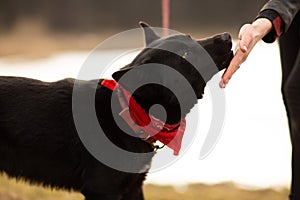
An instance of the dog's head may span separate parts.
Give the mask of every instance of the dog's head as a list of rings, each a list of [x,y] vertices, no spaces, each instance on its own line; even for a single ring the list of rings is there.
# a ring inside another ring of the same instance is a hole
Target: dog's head
[[[186,115],[196,102],[202,97],[206,83],[214,74],[228,66],[233,56],[231,49],[232,45],[231,38],[228,33],[224,33],[200,40],[196,40],[187,35],[177,35],[164,38],[159,37],[147,24],[141,22],[140,24],[143,29],[145,34],[146,46],[136,57],[132,62],[113,74],[113,78],[126,89],[131,92],[138,102],[147,110],[154,104],[160,104],[164,106],[168,114],[167,121],[171,122],[180,120],[182,116]],[[171,90],[163,85],[171,85],[178,88],[180,94],[185,100],[179,105],[178,99]],[[160,69],[157,64],[166,66],[178,72],[182,76],[173,76]],[[192,96],[186,93],[187,89],[184,86],[183,81],[187,81],[190,85],[194,92],[193,96],[198,98],[188,98]],[[130,71],[130,79],[122,79],[122,76]],[[155,79],[155,83],[149,84],[144,84],[146,81],[150,82]],[[178,106],[181,107],[181,113],[178,117]],[[168,115],[173,115],[174,119]]]

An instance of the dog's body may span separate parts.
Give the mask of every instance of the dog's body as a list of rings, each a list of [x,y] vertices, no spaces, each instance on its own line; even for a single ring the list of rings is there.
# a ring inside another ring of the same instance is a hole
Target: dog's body
[[[57,82],[47,83],[32,79],[16,77],[1,77],[0,82],[1,109],[0,113],[1,117],[0,123],[0,127],[2,131],[0,143],[0,169],[13,177],[22,178],[31,182],[58,188],[73,189],[81,192],[86,196],[87,200],[111,198],[109,194],[116,199],[120,199],[121,195],[138,193],[139,188],[146,174],[132,174],[120,172],[105,166],[90,155],[83,145],[76,131],[72,114],[72,94],[75,79],[65,79]],[[110,108],[111,99],[112,91],[99,85],[96,96],[97,103],[96,106],[103,131],[108,134],[110,140],[125,149],[142,152],[143,151],[151,151],[152,147],[147,143],[141,141],[122,132],[114,122]],[[93,81],[83,81],[81,86],[87,90],[93,90],[92,83],[99,80]]]
[[[86,150],[79,137],[74,123],[72,109],[72,96],[75,79],[65,79],[60,81],[49,83],[26,78],[14,77],[0,77],[0,171],[5,172],[10,176],[24,179],[30,182],[58,188],[73,189],[82,192],[87,200],[103,200],[108,199],[139,200],[143,199],[142,184],[147,173],[129,173],[116,170],[104,165],[96,159]],[[183,70],[190,70],[183,58],[177,55],[171,55],[167,52],[150,47],[156,41],[159,45],[171,39],[160,39],[143,23],[146,34],[147,48],[138,55],[133,62],[112,76],[130,92],[132,92],[137,102],[147,111],[154,104],[160,104],[165,107],[167,114],[167,123],[177,123],[193,106],[196,101],[187,102],[182,114],[178,108],[178,102],[171,92],[161,86],[148,84],[135,91],[131,91],[132,83],[127,83],[120,80],[123,75],[136,66],[151,62],[167,65],[182,73],[190,82],[198,98],[201,98],[204,90],[205,82],[199,75]],[[137,137],[133,137],[122,131],[116,123],[110,105],[114,104],[118,112],[122,110],[117,100],[112,101],[112,95],[117,95],[109,89],[98,84],[95,96],[95,107],[99,123],[105,134],[114,144],[127,151],[139,153],[154,152],[153,146]],[[193,45],[202,45],[211,56],[220,70],[225,68],[232,57],[231,46],[231,40],[227,33],[194,43]],[[92,86],[102,81],[96,80],[81,82],[81,88],[83,92],[87,90],[95,90]],[[142,168],[149,167],[153,154],[145,159],[131,164]],[[189,36],[172,36],[175,43],[186,37],[193,41]],[[127,126],[128,131],[132,130]]]

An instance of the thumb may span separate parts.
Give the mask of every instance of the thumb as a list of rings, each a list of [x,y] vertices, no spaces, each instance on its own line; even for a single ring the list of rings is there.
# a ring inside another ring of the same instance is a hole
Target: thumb
[[[241,39],[241,41],[239,43],[239,47],[243,53],[246,53],[250,47],[250,43],[252,42],[252,38],[248,35],[244,35]]]
[[[240,50],[244,53],[246,53],[250,47],[250,45],[253,39],[252,36],[251,24],[245,24],[245,25],[241,27],[238,37],[240,41],[239,42],[239,46]]]

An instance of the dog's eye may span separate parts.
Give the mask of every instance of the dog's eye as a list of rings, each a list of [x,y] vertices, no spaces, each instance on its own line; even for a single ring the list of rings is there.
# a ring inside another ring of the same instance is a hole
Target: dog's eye
[[[183,49],[180,49],[177,53],[178,55],[184,59],[186,59],[190,56],[190,52],[189,49],[181,48]]]
[[[183,58],[185,59],[189,57],[190,53],[187,49],[186,51],[183,52],[182,57]]]

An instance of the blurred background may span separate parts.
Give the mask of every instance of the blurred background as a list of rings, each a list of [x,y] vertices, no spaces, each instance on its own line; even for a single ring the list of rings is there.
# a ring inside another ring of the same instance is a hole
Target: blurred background
[[[204,99],[200,101],[197,107],[199,114],[199,126],[197,130],[197,136],[184,156],[172,165],[158,172],[153,172],[148,175],[145,187],[146,199],[176,200],[183,199],[220,199],[224,200],[231,199],[249,200],[263,199],[278,200],[287,199],[290,176],[290,144],[286,118],[280,92],[280,80],[281,76],[279,52],[277,43],[267,44],[261,42],[254,49],[247,61],[239,70],[226,89],[226,114],[221,137],[213,151],[203,160],[199,159],[200,150],[210,124],[212,113],[210,91],[206,91]],[[108,1],[98,0],[0,0],[0,75],[24,76],[47,81],[53,81],[67,77],[76,77],[80,68],[92,50],[99,44],[108,38],[123,31],[138,27],[138,22],[142,20],[156,27],[162,27],[161,0],[130,0],[122,1],[112,0]],[[191,35],[196,38],[202,38],[221,32],[228,32],[236,39],[240,25],[253,20],[266,0],[212,0],[208,1],[190,0],[170,0],[170,29]],[[34,186],[30,186],[26,183],[9,179],[4,175],[0,175],[0,200],[64,200],[70,199],[83,200],[80,194],[47,189]],[[102,52],[103,55],[111,54],[119,49],[112,49]],[[126,58],[123,64],[119,63],[117,67],[121,67],[133,58]],[[128,48],[131,41],[124,41]],[[220,74],[214,77],[218,82]]]
[[[114,0],[107,1],[101,0],[41,0],[0,0],[0,43],[1,47],[0,52],[0,56],[8,54],[45,54],[50,53],[56,50],[73,49],[89,49],[93,47],[101,41],[109,36],[128,29],[137,28],[140,20],[146,21],[153,26],[161,27],[161,0],[148,1],[144,0],[128,0],[124,1]],[[205,1],[189,0],[184,1],[176,0],[172,0],[170,7],[171,11],[170,20],[170,28],[178,31],[191,33],[196,37],[201,37],[220,32],[231,32],[235,37],[239,28],[242,23],[251,21],[256,15],[258,10],[266,0],[246,0],[242,2],[237,0],[224,1],[216,0]]]
[[[1,28],[7,31],[14,27],[18,22],[25,20],[40,21],[49,31],[58,32],[90,32],[101,31],[106,32],[105,30],[110,29],[119,31],[136,27],[136,22],[140,20],[146,20],[150,23],[159,26],[161,23],[161,0],[148,1],[142,0],[133,0],[121,1],[113,0],[109,1],[97,0],[88,0],[84,1],[78,0],[45,0],[41,1],[35,0],[1,0]],[[248,0],[241,2],[237,0],[223,1],[217,0],[205,1],[189,0],[185,1],[173,0],[171,3],[172,16],[171,14],[172,28],[176,29],[185,28],[183,29],[202,27],[197,30],[212,28],[216,29],[229,28],[238,28],[240,24],[255,17],[257,11],[263,4],[266,0],[258,0],[254,1]]]

